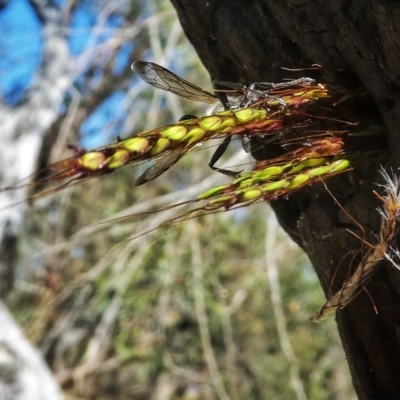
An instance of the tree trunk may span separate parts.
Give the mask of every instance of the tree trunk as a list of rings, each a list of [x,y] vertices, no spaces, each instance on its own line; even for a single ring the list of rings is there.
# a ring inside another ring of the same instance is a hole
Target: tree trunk
[[[172,0],[186,34],[213,78],[228,81],[246,83],[265,81],[272,82],[299,76],[281,68],[309,68],[313,63],[322,66],[319,71],[300,71],[299,75],[316,77],[334,86],[340,85],[351,90],[358,86],[366,93],[359,105],[359,112],[376,114],[378,122],[387,134],[390,152],[390,164],[396,172],[400,162],[400,6],[389,0],[324,1],[296,0],[220,1]],[[282,225],[289,234],[310,257],[325,293],[328,298],[338,290],[360,260],[360,254],[366,247],[361,240],[348,232],[353,231],[370,243],[376,244],[380,228],[380,216],[376,210],[380,203],[372,190],[379,190],[379,162],[371,160],[368,164],[327,181],[330,194],[321,183],[299,191],[286,200],[275,201],[272,205]],[[398,333],[400,329],[400,273],[394,266],[383,262],[366,287],[351,304],[337,313],[338,327],[347,356],[354,385],[359,399],[397,399],[400,379],[400,350]],[[267,147],[261,152],[253,152],[256,158],[266,158],[271,150]]]

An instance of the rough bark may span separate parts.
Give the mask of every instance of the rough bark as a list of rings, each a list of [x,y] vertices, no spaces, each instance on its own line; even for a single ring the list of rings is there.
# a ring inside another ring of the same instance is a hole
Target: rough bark
[[[368,112],[375,112],[388,135],[391,165],[395,170],[400,164],[400,8],[395,2],[373,0],[341,1],[282,0],[232,1],[210,0],[206,2],[191,0],[172,0],[187,36],[214,79],[246,83],[261,81],[279,81],[289,74],[280,67],[302,68],[317,64],[322,66],[318,77],[332,84],[352,88],[360,86],[367,94]],[[361,241],[349,233],[349,229],[375,244],[381,218],[376,211],[379,202],[372,192],[380,188],[374,183],[380,182],[377,161],[371,160],[368,164],[347,174],[333,178],[326,183],[343,208],[338,206],[322,184],[298,192],[287,200],[275,201],[273,206],[283,227],[310,257],[327,298],[335,293],[360,259]],[[337,313],[338,327],[347,356],[354,385],[359,399],[398,399],[398,383],[400,379],[400,349],[398,336],[400,320],[400,272],[391,265],[383,263],[366,287],[350,305]],[[268,156],[268,148],[254,155],[260,158]],[[349,216],[358,221],[363,231]]]

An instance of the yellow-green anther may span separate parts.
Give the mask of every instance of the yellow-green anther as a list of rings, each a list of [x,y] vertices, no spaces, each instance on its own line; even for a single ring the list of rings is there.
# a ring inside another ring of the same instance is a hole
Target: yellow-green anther
[[[289,172],[291,173],[289,174],[295,174],[299,172],[300,172],[306,168],[306,167],[302,162],[298,164],[293,166],[292,167]]]
[[[293,167],[294,162],[292,162],[294,161],[290,162],[286,164],[285,164],[281,167],[285,170],[283,171],[286,172],[291,168]]]
[[[335,172],[342,171],[350,167],[350,161],[348,160],[338,160],[334,162],[330,165],[334,167],[333,168],[332,172]]]
[[[237,178],[233,183],[235,186],[245,188],[243,187],[254,185],[255,181],[254,181],[253,177],[249,176],[250,177],[245,177],[245,179],[243,179]]]
[[[235,111],[235,115],[239,122],[247,122],[247,121],[263,119],[267,115],[267,111],[265,110],[260,110],[248,108],[246,108],[241,110]]]
[[[312,169],[307,172],[310,177],[315,177],[324,175],[329,173],[332,172],[332,168],[331,165],[326,165],[328,166],[323,166]]]
[[[263,190],[266,191],[272,191],[286,188],[290,183],[287,179],[283,179],[276,182],[269,183],[264,186],[263,185]]]
[[[124,140],[121,144],[126,149],[132,152],[142,153],[149,149],[149,143],[148,139],[141,137],[135,137],[128,139]]]
[[[326,159],[322,157],[318,158],[310,158],[302,161],[302,164],[306,167],[314,167],[318,166],[322,164],[326,161]]]
[[[315,97],[320,98],[324,98],[329,97],[329,94],[325,91],[319,90],[315,90],[313,94]]]
[[[214,205],[219,205],[219,204],[227,206],[228,205],[232,204],[232,202],[236,199],[236,195],[235,194],[232,194],[228,195],[223,195],[209,200],[209,204]]]
[[[235,127],[233,124],[232,126],[228,126],[224,128],[219,129],[218,132],[218,133],[223,134],[229,134]]]
[[[232,130],[230,129],[236,125],[236,124],[235,120],[232,118],[227,118],[222,120],[222,123],[220,127],[221,132],[226,132],[230,130]]]
[[[192,118],[194,119],[190,119],[179,121],[179,124],[183,125],[187,125],[192,126],[197,125],[199,118]]]
[[[208,131],[215,131],[221,126],[222,120],[219,116],[215,115],[216,116],[211,116],[202,118],[200,121],[200,127],[205,130]]]
[[[246,201],[253,201],[258,199],[261,197],[262,197],[263,192],[261,190],[257,189],[249,189],[243,193],[243,200]]]
[[[272,166],[264,169],[254,174],[254,179],[258,181],[263,181],[273,176],[280,175],[284,172],[284,167],[280,166]]]
[[[210,189],[202,193],[198,198],[199,199],[206,199],[216,195],[218,195],[222,193],[232,185],[227,184],[229,185],[221,185]]]
[[[253,182],[253,178],[254,172],[252,171],[250,172],[244,172],[239,175],[233,182],[234,185],[241,184],[246,184],[250,182],[251,183]]]
[[[184,126],[180,125],[176,126],[172,126],[168,128],[161,130],[161,133],[163,137],[171,140],[174,141],[182,140],[185,136],[187,134],[188,128]]]
[[[79,159],[80,164],[85,168],[93,171],[101,168],[104,166],[105,156],[102,152],[88,152],[81,156]]]
[[[130,155],[129,151],[120,149],[122,150],[117,151],[111,156],[107,162],[107,167],[110,169],[115,169],[120,167],[124,165],[128,162]]]
[[[350,167],[350,161],[348,160],[337,160],[326,166],[322,166],[311,170],[307,172],[309,176],[313,177],[320,176],[331,173],[335,172],[339,172],[344,170]]]
[[[169,148],[170,144],[170,140],[166,138],[159,138],[152,148],[150,152],[151,155],[154,156],[159,154]]]
[[[268,104],[271,105],[280,105],[281,103],[277,100],[272,99],[268,101]],[[287,104],[288,104],[288,101],[284,98],[286,97],[281,97],[282,100]]]
[[[305,174],[299,174],[294,177],[289,186],[291,188],[296,188],[302,185],[310,179],[310,176]]]
[[[232,111],[228,110],[224,111],[222,111],[217,113],[216,115],[225,117],[226,116],[231,116],[233,115]]]
[[[301,92],[296,92],[292,95],[295,97],[299,97],[303,95],[306,95],[306,92],[304,91],[299,91]],[[307,94],[310,93],[309,91]]]
[[[205,133],[205,132],[203,129],[199,128],[192,128],[187,134],[185,138],[185,142],[186,140],[189,144],[191,143],[195,143],[199,141],[204,137]]]

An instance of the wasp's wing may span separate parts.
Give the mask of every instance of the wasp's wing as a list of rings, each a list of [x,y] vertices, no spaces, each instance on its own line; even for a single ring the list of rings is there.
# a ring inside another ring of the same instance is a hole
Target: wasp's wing
[[[181,78],[165,68],[155,63],[143,61],[137,61],[132,64],[131,68],[135,72],[148,84],[156,88],[171,92],[177,95],[191,100],[213,104],[218,100],[217,96],[212,93],[202,89],[191,83]]]
[[[182,149],[169,154],[165,156],[154,164],[154,165],[150,167],[142,174],[137,178],[135,182],[135,186],[139,186],[143,184],[153,180],[165,172],[181,158],[187,153],[187,149]]]

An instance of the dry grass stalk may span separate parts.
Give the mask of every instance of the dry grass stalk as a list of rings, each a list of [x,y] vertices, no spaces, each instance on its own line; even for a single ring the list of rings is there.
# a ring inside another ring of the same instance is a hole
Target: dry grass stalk
[[[400,182],[395,176],[391,177],[386,171],[382,169],[382,174],[386,182],[385,187],[385,195],[382,196],[375,192],[375,194],[383,203],[383,208],[378,210],[381,214],[382,218],[379,242],[373,246],[371,244],[369,249],[357,267],[355,272],[349,279],[345,281],[341,289],[328,300],[322,308],[312,315],[311,321],[316,322],[332,313],[338,309],[342,309],[349,304],[372,276],[380,262],[385,259],[391,259],[388,253],[391,249],[390,244],[395,235],[397,226],[397,221],[400,214]]]

